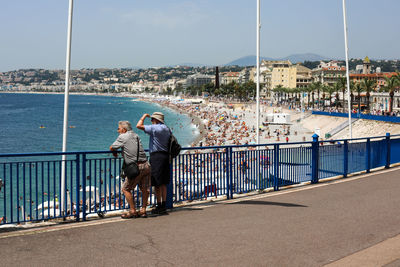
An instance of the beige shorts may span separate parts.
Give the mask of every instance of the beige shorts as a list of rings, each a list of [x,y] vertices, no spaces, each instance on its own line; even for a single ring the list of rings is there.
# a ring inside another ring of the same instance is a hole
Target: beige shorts
[[[131,191],[135,189],[136,185],[139,185],[141,191],[147,190],[148,192],[150,184],[151,170],[150,165],[148,161],[144,162],[146,163],[139,163],[138,165],[140,173],[135,179],[131,179],[125,178],[122,189],[127,191]]]

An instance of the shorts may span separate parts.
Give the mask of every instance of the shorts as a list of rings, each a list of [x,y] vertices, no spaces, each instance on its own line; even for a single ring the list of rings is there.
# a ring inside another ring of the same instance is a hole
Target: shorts
[[[151,170],[150,165],[148,161],[144,162],[146,163],[139,163],[138,165],[140,172],[140,173],[135,179],[131,179],[125,178],[125,180],[123,184],[122,189],[127,191],[131,191],[135,189],[136,185],[139,185],[141,191],[149,190]]]
[[[166,152],[154,152],[150,154],[151,174],[151,180],[152,186],[156,186],[157,187],[163,185],[167,185],[169,184],[171,179],[170,177],[170,173],[169,154]]]

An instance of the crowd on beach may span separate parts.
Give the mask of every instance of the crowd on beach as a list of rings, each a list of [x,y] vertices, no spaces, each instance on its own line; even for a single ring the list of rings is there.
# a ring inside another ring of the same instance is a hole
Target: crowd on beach
[[[256,131],[256,113],[253,106],[247,103],[242,103],[237,105],[229,104],[222,102],[212,102],[197,104],[191,104],[186,102],[172,101],[166,99],[158,100],[162,105],[167,106],[180,112],[188,114],[192,117],[192,122],[199,129],[200,137],[191,145],[201,147],[235,145],[249,145],[256,144],[257,140]],[[261,126],[259,131],[260,137],[260,142],[264,143],[285,142],[289,142],[294,137],[298,135],[298,129],[291,130],[291,125],[287,124],[273,125],[267,122],[266,112],[281,112],[281,109],[268,109],[264,106],[260,116],[260,123],[264,124]],[[250,147],[247,149],[255,149],[255,147]],[[149,99],[142,99],[148,102]]]

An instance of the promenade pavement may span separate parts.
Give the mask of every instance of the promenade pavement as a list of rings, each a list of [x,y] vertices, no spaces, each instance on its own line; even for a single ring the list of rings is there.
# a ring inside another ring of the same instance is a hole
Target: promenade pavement
[[[323,266],[329,264],[333,266],[400,266],[400,167],[369,174],[365,174],[339,180],[218,202],[197,205],[176,209],[163,216],[125,220],[116,217],[77,223],[73,223],[13,232],[0,232],[0,266],[109,266],[113,265],[130,266],[220,266],[224,265],[239,266]]]

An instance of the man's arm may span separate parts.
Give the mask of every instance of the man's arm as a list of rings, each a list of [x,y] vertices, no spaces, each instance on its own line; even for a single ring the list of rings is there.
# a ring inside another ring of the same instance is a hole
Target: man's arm
[[[138,122],[136,126],[138,130],[139,129],[144,131],[145,130],[144,121],[146,117],[150,117],[150,115],[148,114],[144,114]]]
[[[114,157],[117,157],[118,156],[117,151],[119,149],[123,146],[125,142],[123,137],[122,136],[124,135],[119,135],[118,137],[110,147],[110,151],[114,151],[116,152],[112,153]]]
[[[112,153],[114,157],[117,157],[118,156],[117,152],[114,152]],[[109,151],[116,151],[111,145],[109,149],[111,150]]]

